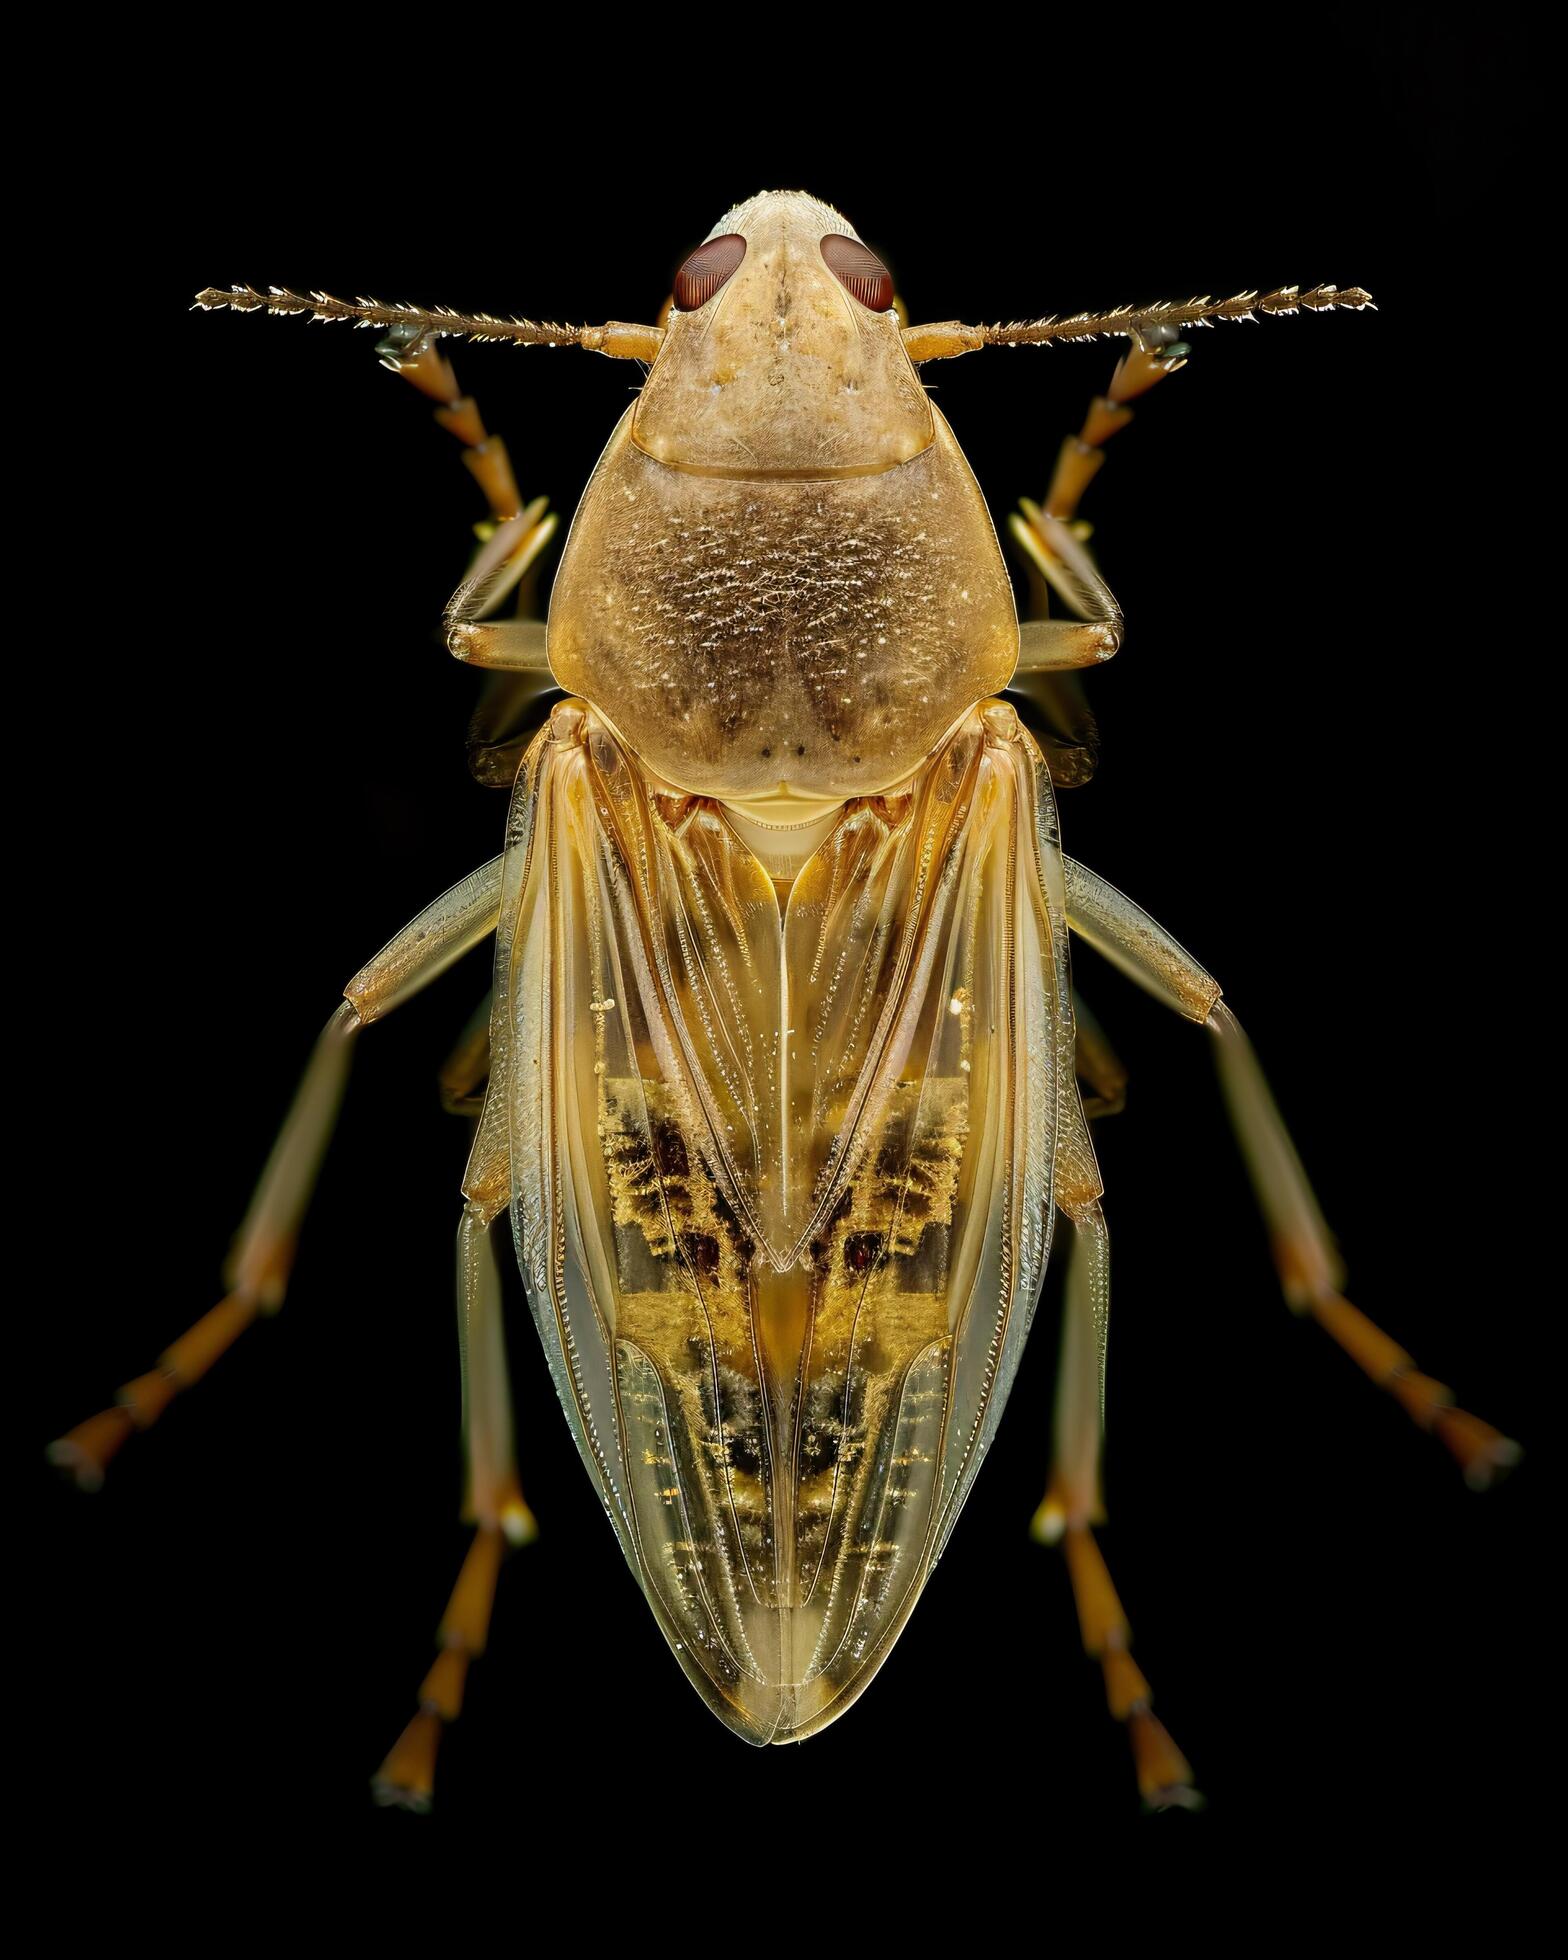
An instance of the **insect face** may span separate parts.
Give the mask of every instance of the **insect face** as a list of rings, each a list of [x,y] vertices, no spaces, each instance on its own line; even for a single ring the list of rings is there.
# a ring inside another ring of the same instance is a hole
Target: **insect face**
[[[932,406],[901,340],[896,314],[864,303],[890,298],[890,279],[836,211],[803,193],[764,193],[726,214],[677,279],[677,297],[701,301],[691,312],[673,311],[646,386],[611,438],[575,519],[552,597],[549,661],[563,688],[611,706],[615,725],[654,771],[679,788],[740,802],[772,821],[808,820],[815,806],[884,790],[912,773],[965,708],[1007,684],[1018,655],[1014,598],[982,494],[944,419]]]
[[[904,347],[890,302],[875,312],[860,298],[885,299],[889,279],[866,277],[878,263],[837,212],[804,193],[762,193],[725,216],[677,279],[676,303],[661,350],[634,412],[631,440],[649,457],[681,470],[726,477],[835,479],[875,474],[907,462],[932,446],[934,434],[931,406]],[[824,241],[837,261],[852,253],[865,267],[847,266],[848,285],[824,255]],[[687,269],[723,247],[727,258],[689,278]],[[690,311],[680,310],[683,297],[702,301]],[[735,268],[714,285],[726,263]]]

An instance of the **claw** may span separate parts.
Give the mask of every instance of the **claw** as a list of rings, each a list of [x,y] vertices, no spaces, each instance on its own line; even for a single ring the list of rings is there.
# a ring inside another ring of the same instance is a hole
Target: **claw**
[[[1162,1724],[1146,1707],[1132,1711],[1127,1722],[1141,1795],[1146,1806],[1154,1811],[1175,1808],[1202,1809],[1204,1800],[1194,1786],[1192,1769]]]
[[[440,1716],[423,1708],[411,1720],[372,1780],[373,1799],[382,1806],[403,1808],[420,1814],[430,1811],[433,1791],[435,1763],[443,1726]]]

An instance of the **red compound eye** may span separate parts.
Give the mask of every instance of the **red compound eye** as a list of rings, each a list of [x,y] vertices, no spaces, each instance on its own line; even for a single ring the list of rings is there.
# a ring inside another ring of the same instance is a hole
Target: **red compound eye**
[[[820,248],[824,261],[852,297],[873,312],[884,313],[892,306],[894,290],[892,276],[877,256],[861,243],[839,234],[828,234],[821,239]]]
[[[747,246],[745,238],[738,234],[729,234],[708,240],[688,257],[676,275],[674,286],[674,304],[682,312],[695,311],[715,295],[739,267],[745,257]]]

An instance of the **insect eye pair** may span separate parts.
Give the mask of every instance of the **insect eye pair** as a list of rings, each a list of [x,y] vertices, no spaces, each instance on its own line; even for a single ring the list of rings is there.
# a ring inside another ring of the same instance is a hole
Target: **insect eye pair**
[[[893,280],[879,258],[858,241],[836,233],[824,235],[819,245],[824,262],[850,295],[873,312],[886,312],[893,304]],[[683,313],[697,310],[719,291],[743,262],[748,244],[740,234],[728,234],[707,241],[687,258],[675,277],[674,306]]]

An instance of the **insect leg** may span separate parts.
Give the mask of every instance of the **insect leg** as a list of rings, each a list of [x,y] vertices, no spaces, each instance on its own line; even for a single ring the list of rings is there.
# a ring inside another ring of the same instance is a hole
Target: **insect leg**
[[[488,992],[475,1010],[439,1072],[439,1087],[443,1109],[454,1115],[477,1116],[483,1107],[483,1087],[490,1072],[491,1060],[490,1024],[494,992]]]
[[[463,461],[486,496],[494,524],[502,524],[525,511],[503,438],[488,434],[474,398],[462,394],[452,364],[424,326],[394,327],[376,346],[384,366],[405,378],[436,405],[434,419],[463,445]],[[543,520],[546,500],[540,499],[527,510],[536,513],[535,521]],[[555,528],[556,518],[550,517],[546,535]],[[526,565],[514,575],[521,578]]]
[[[283,1303],[300,1230],[345,1089],[354,1042],[361,1029],[407,1000],[493,931],[498,917],[502,859],[497,858],[452,888],[401,931],[345,988],[345,998],[327,1024],[316,1046],[223,1270],[227,1296],[165,1350],[152,1370],[120,1388],[111,1407],[84,1421],[49,1446],[49,1457],[87,1490],[100,1487],[109,1461],[134,1430],[150,1428],[179,1392],[194,1385],[257,1317],[274,1314]]]
[[[1418,1371],[1411,1356],[1339,1294],[1344,1274],[1332,1237],[1254,1053],[1238,1022],[1221,1000],[1219,986],[1151,917],[1088,869],[1064,857],[1069,927],[1139,984],[1188,1019],[1207,1025],[1214,1038],[1222,1088],[1271,1242],[1284,1294],[1293,1311],[1311,1315],[1371,1378],[1393,1396],[1420,1427],[1438,1435],[1456,1457],[1470,1486],[1483,1489],[1519,1458],[1518,1446],[1490,1425],[1455,1406],[1451,1390]]]
[[[483,546],[443,618],[449,648],[456,658],[480,667],[549,672],[543,658],[544,621],[533,618],[516,618],[489,626],[477,623],[516,591],[521,609],[530,603],[531,589],[519,591],[557,527],[558,517],[547,511],[547,499],[539,497],[524,507],[503,439],[488,434],[473,397],[461,394],[451,363],[421,328],[396,328],[377,346],[385,364],[438,403],[435,419],[463,444],[463,460],[487,497],[492,520],[479,528]]]
[[[1106,394],[1093,399],[1080,433],[1064,438],[1049,489],[1040,507],[1024,499],[1022,506],[1031,525],[1042,514],[1065,524],[1075,519],[1080,499],[1105,461],[1105,444],[1132,420],[1135,412],[1127,404],[1185,365],[1189,350],[1174,328],[1144,329],[1118,363]]]
[[[1186,350],[1171,328],[1146,331],[1117,366],[1107,394],[1094,399],[1079,433],[1065,438],[1043,503],[1025,499],[1010,520],[1010,532],[1026,558],[1031,595],[1029,618],[1022,627],[1019,667],[1010,691],[1023,696],[1037,712],[1031,719],[1046,748],[1053,781],[1064,788],[1085,782],[1093,775],[1098,753],[1098,729],[1079,680],[1063,669],[1097,664],[1113,655],[1121,642],[1122,617],[1086,546],[1088,526],[1074,521],[1080,499],[1104,461],[1105,444],[1134,418],[1129,402],[1184,365]],[[1082,625],[1046,618],[1052,592]]]
[[[514,618],[486,623],[484,617],[502,598],[518,559],[539,548],[534,543],[543,527],[529,524],[530,512],[524,512],[499,527],[481,550],[443,615],[447,649],[461,662],[482,668],[537,677],[541,691],[554,685],[546,655],[546,623],[539,619]]]
[[[534,524],[532,507],[501,526],[486,543],[446,609],[443,621],[447,646],[456,659],[490,671],[485,692],[470,721],[468,736],[468,767],[477,780],[495,786],[510,787],[528,742],[539,726],[538,703],[557,689],[547,656],[545,620],[520,617],[491,622],[484,617],[501,599],[519,562],[532,563],[553,527],[553,519]]]
[[[376,347],[384,364],[436,402],[435,419],[463,444],[463,460],[488,500],[490,520],[475,527],[485,548],[448,608],[444,623],[450,651],[468,664],[504,671],[507,677],[489,682],[474,713],[468,733],[468,767],[479,780],[508,788],[531,730],[521,720],[539,696],[553,687],[544,658],[544,623],[538,614],[537,589],[540,556],[559,525],[543,496],[523,505],[504,441],[488,433],[473,397],[462,394],[451,362],[421,327],[394,328]],[[514,618],[481,626],[480,619],[514,594]]]
[[[1151,1710],[1152,1690],[1130,1653],[1132,1632],[1091,1528],[1106,1521],[1100,1483],[1101,1445],[1101,1332],[1107,1321],[1109,1291],[1109,1240],[1100,1204],[1091,1201],[1068,1212],[1074,1228],[1069,1256],[1051,1477],[1031,1529],[1039,1541],[1063,1546],[1086,1652],[1101,1663],[1110,1713],[1126,1726],[1142,1798],[1153,1808],[1198,1805],[1190,1766]]]
[[[1093,1091],[1083,1102],[1083,1115],[1092,1118],[1122,1113],[1126,1104],[1127,1071],[1096,1018],[1075,988],[1073,1002],[1075,1033],[1075,1065],[1077,1077]]]
[[[1098,727],[1075,669],[1103,663],[1115,654],[1121,643],[1123,615],[1085,548],[1064,523],[1029,504],[1030,521],[1013,517],[1013,536],[1025,549],[1031,590],[1030,617],[1020,625],[1020,661],[1007,691],[1030,705],[1027,717],[1042,743],[1053,782],[1068,788],[1090,780],[1098,761]],[[1076,620],[1048,618],[1050,591],[1058,593]]]
[[[522,1495],[515,1466],[502,1311],[502,1291],[492,1226],[501,1206],[470,1200],[464,1210],[457,1241],[458,1300],[467,1478],[463,1518],[475,1526],[474,1536],[436,1634],[437,1657],[419,1689],[419,1707],[377,1772],[371,1787],[378,1802],[422,1811],[429,1808],[441,1733],[460,1713],[469,1665],[484,1652],[502,1554],[507,1544],[525,1544],[537,1535],[537,1525]]]
[[[1097,665],[1113,657],[1121,643],[1123,620],[1118,604],[1096,568],[1087,548],[1064,522],[1030,505],[1032,520],[1027,526],[1018,519],[1015,534],[1024,545],[1032,566],[1081,623],[1036,616],[1022,626],[1018,674]]]

